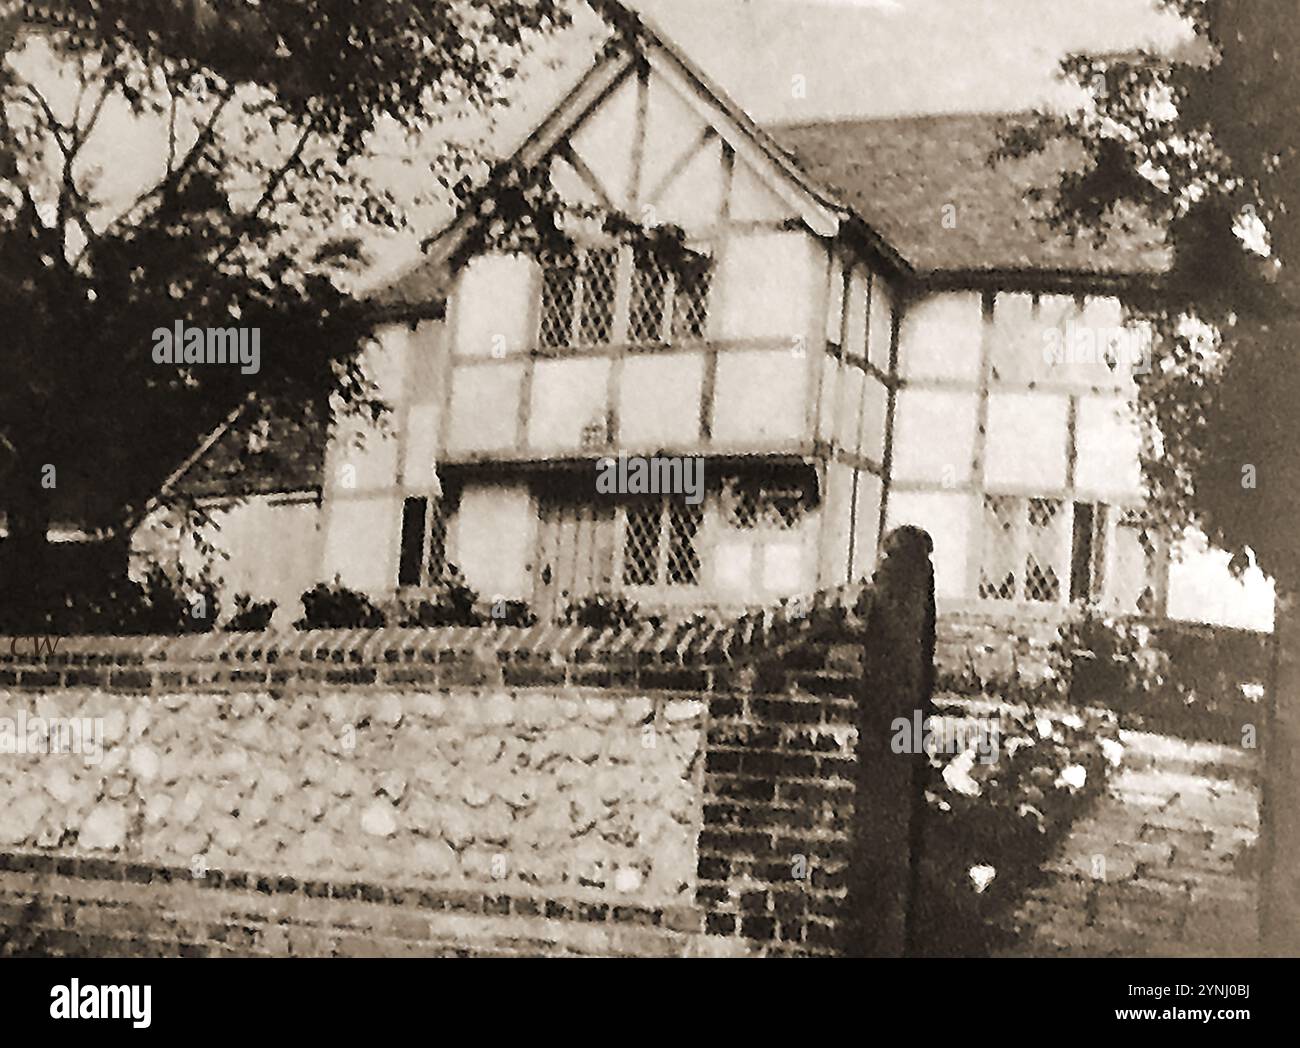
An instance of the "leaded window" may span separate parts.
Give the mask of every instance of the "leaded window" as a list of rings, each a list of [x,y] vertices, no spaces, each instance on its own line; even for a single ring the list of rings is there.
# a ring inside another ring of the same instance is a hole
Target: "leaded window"
[[[676,266],[666,265],[654,252],[612,246],[580,249],[573,259],[555,260],[543,266],[538,341],[543,349],[582,348],[622,344],[645,347],[701,341],[707,337],[712,274],[712,261],[704,257],[689,258]]]
[[[701,578],[699,535],[703,520],[702,507],[684,502],[679,497],[654,500],[640,500],[629,505],[626,511],[623,544],[623,581],[626,586],[647,587],[697,586]]]

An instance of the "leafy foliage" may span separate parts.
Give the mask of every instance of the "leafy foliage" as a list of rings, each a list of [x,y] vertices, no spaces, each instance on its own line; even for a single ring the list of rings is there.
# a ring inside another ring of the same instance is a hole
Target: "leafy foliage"
[[[230,0],[45,0],[26,11],[27,32],[0,42],[9,48],[0,71],[0,308],[9,320],[0,372],[0,478],[9,533],[2,565],[14,590],[43,600],[47,525],[57,519],[119,536],[137,523],[167,478],[215,426],[252,398],[273,399],[308,416],[340,409],[378,417],[384,409],[356,363],[376,316],[349,296],[342,270],[357,253],[334,233],[341,214],[354,214],[371,227],[398,231],[407,220],[397,200],[366,171],[377,134],[427,135],[441,111],[494,108],[533,40],[570,20],[565,0],[471,0],[449,5],[410,0]],[[262,369],[253,377],[234,367],[154,363],[152,333],[177,321],[204,328],[260,328]],[[138,168],[160,173],[124,199],[97,175],[97,156],[123,118],[155,134],[159,152]],[[449,146],[444,160],[455,171],[470,159]],[[57,483],[43,485],[47,465],[57,468]]]
[[[552,186],[549,163],[526,168],[515,158],[496,164],[481,181],[468,174],[452,188],[462,212],[469,216],[465,235],[448,260],[452,269],[459,269],[475,256],[488,252],[529,254],[544,260],[572,260],[581,234],[597,235],[607,242],[627,244],[654,258],[665,270],[685,275],[701,256],[687,245],[685,230],[675,225],[647,225],[618,210],[595,205],[578,205],[565,200]]]
[[[250,595],[241,593],[234,598],[234,613],[223,629],[227,632],[261,632],[269,628],[277,606],[276,601],[255,602]]]
[[[413,605],[404,607],[402,611],[401,624],[408,627],[431,628],[460,627],[477,627],[484,624],[484,617],[478,609],[479,595],[470,587],[457,566],[449,564],[445,573],[436,587],[437,591],[433,599],[422,599]]]
[[[1289,0],[1161,0],[1195,29],[1194,43],[1173,57],[1148,53],[1116,58],[1074,56],[1064,63],[1064,73],[1089,89],[1090,103],[1066,117],[1043,114],[1008,137],[1004,152],[1024,155],[1062,136],[1081,144],[1088,159],[1082,170],[1043,190],[1053,202],[1054,220],[1071,228],[1097,229],[1105,218],[1131,209],[1165,229],[1174,257],[1172,269],[1153,294],[1133,300],[1160,336],[1155,367],[1139,386],[1146,438],[1143,462],[1158,516],[1168,527],[1197,524],[1244,567],[1253,555],[1288,588],[1300,587],[1300,552],[1292,522],[1300,518],[1300,468],[1294,455],[1294,404],[1300,395],[1300,375],[1291,358],[1300,336],[1300,152],[1294,129],[1300,121],[1300,23]]]
[[[917,948],[925,956],[986,956],[1014,942],[1013,913],[1042,875],[1041,867],[1076,822],[1104,794],[1110,770],[1122,754],[1114,718],[1088,711],[1066,712],[1058,706],[1013,707],[999,704],[991,714],[950,704],[944,713],[950,718],[995,716],[999,730],[995,762],[983,763],[971,747],[958,754],[932,754],[917,908]]]
[[[502,600],[493,603],[492,607],[489,613],[489,620],[494,626],[505,627],[527,628],[537,624],[538,619],[525,601],[517,600]]]
[[[566,624],[599,630],[616,629],[631,629],[648,622],[658,622],[658,620],[643,618],[639,606],[625,597],[601,594],[587,596],[573,602],[565,609],[564,620]]]
[[[0,631],[11,634],[92,635],[172,635],[211,632],[220,614],[220,603],[214,584],[208,579],[191,580],[173,577],[156,565],[138,582],[128,578],[78,580],[60,593],[55,604],[40,610],[14,602],[0,609]]]
[[[293,624],[296,629],[307,630],[350,629],[376,629],[386,626],[386,617],[383,611],[374,605],[366,595],[343,586],[336,578],[333,584],[320,583],[302,594],[301,599],[304,615]]]
[[[1099,707],[1114,711],[1125,728],[1171,732],[1183,738],[1199,738],[1237,745],[1243,744],[1243,730],[1252,724],[1259,731],[1265,714],[1259,705],[1270,670],[1271,652],[1267,639],[1251,632],[1167,625],[1159,629],[1121,619],[1112,619],[1087,609],[1063,625],[1053,651],[1057,689],[1076,707]]]

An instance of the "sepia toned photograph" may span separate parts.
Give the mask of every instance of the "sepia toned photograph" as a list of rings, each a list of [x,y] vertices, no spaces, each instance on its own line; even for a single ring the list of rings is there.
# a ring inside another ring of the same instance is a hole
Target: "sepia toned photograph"
[[[0,0],[0,955],[34,987],[23,1005],[40,1021],[108,1019],[127,1029],[169,1029],[162,1001],[218,999],[166,959],[313,959],[317,994],[422,971],[356,959],[892,959],[902,986],[952,979],[940,959],[997,962],[958,971],[1048,988],[1069,959],[1101,1026],[1248,1023],[1270,959],[1300,956],[1300,279],[1300,4],[1271,0]]]

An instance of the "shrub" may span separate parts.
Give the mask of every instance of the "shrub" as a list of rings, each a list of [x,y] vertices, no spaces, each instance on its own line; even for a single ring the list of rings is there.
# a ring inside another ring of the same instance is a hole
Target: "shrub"
[[[269,628],[277,606],[276,601],[256,602],[247,594],[238,594],[234,601],[234,613],[223,629],[227,632],[261,632]]]
[[[1235,744],[1241,743],[1243,725],[1258,724],[1264,713],[1259,704],[1269,672],[1270,654],[1268,636],[1245,631],[1165,624],[1155,629],[1144,623],[1105,617],[1087,608],[1063,626],[1052,652],[1061,682],[1061,692],[1077,707],[1095,706],[1113,710],[1124,727]]]
[[[986,956],[1015,941],[1011,917],[1028,892],[1041,880],[1043,863],[1053,854],[1073,825],[1105,791],[1111,767],[1119,761],[1122,751],[1114,718],[1094,711],[1073,712],[1040,706],[1016,711],[1000,705],[995,712],[1000,734],[994,762],[977,761],[975,750],[931,756],[916,920],[917,952],[927,956]]]
[[[494,602],[489,615],[489,619],[493,625],[501,627],[530,627],[536,624],[538,620],[536,615],[532,612],[527,602],[516,600],[499,600]]]
[[[401,604],[400,621],[403,626],[418,628],[475,627],[483,625],[484,619],[478,610],[479,596],[468,584],[456,565],[448,565],[446,571],[438,583],[434,597],[421,599],[413,604]]]
[[[293,624],[299,630],[334,629],[380,628],[386,625],[386,615],[371,602],[367,596],[343,586],[337,577],[333,584],[320,583],[302,594],[301,601],[304,612],[303,616]]]
[[[600,630],[613,629],[630,629],[646,623],[658,624],[660,620],[656,617],[642,617],[639,606],[625,597],[601,594],[587,596],[571,603],[564,613],[563,620],[565,624]]]
[[[175,579],[159,566],[152,566],[140,582],[127,578],[114,579],[91,591],[81,590],[65,594],[60,606],[37,622],[24,624],[24,631],[41,631],[59,635],[172,635],[210,632],[214,628],[220,612],[220,603],[214,585],[207,579],[193,580]]]
[[[1144,625],[1102,616],[1095,608],[1085,607],[1062,626],[1051,650],[1064,693],[1077,705],[1106,704],[1122,695],[1146,692],[1161,681],[1162,660],[1160,653],[1149,647],[1150,629]]]
[[[154,567],[149,571],[139,589],[140,596],[128,613],[134,615],[130,631],[144,634],[205,633],[214,630],[220,614],[220,604],[214,584],[206,579],[191,583],[173,579],[160,567]]]

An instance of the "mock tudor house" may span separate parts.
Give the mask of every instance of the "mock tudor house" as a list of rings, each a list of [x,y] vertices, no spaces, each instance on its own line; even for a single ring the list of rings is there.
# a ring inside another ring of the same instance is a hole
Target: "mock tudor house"
[[[290,619],[303,589],[336,578],[379,599],[421,593],[453,563],[483,597],[525,601],[544,618],[587,594],[622,594],[649,608],[765,606],[870,576],[884,534],[910,523],[933,536],[940,608],[1028,614],[1086,599],[1121,613],[1232,619],[1247,594],[1208,551],[1177,560],[1143,525],[1138,433],[1131,414],[1135,368],[1151,362],[1122,305],[1126,291],[1157,282],[1170,257],[1155,234],[1116,228],[1102,243],[1047,227],[1024,196],[1071,163],[1065,147],[1032,159],[990,164],[1002,119],[982,114],[759,127],[661,34],[644,25],[600,55],[585,77],[524,143],[514,159],[526,170],[544,172],[561,198],[683,231],[696,264],[671,270],[635,248],[594,235],[580,241],[576,264],[487,251],[453,266],[474,217],[466,213],[429,242],[426,260],[377,297],[386,318],[365,365],[393,410],[382,428],[348,425],[329,435],[232,424],[200,448],[177,485],[215,506],[226,591],[275,598]],[[703,459],[705,498],[614,496],[596,487],[601,462],[620,455]],[[139,548],[157,553],[170,531],[164,511],[140,532]]]

